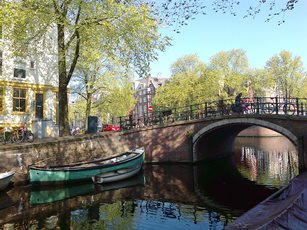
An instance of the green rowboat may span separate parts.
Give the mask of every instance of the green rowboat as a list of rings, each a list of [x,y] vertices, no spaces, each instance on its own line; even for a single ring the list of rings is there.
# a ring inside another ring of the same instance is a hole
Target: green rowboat
[[[49,186],[39,187],[39,190],[31,190],[30,197],[29,201],[31,205],[36,205],[50,203],[54,202],[68,199],[79,196],[94,195],[102,192],[120,189],[127,188],[135,186],[141,186],[145,184],[145,178],[142,172],[128,179],[112,183],[104,184],[105,185],[95,184],[90,182],[80,183],[69,185]]]
[[[62,183],[69,183],[73,182],[91,180],[92,177],[98,174],[123,169],[123,168],[136,167],[143,164],[144,160],[144,148],[137,148],[139,149],[130,150],[122,154],[113,157],[86,162],[81,162],[72,164],[62,165],[46,166],[42,166],[30,165],[29,170],[30,182],[35,185],[45,184]]]

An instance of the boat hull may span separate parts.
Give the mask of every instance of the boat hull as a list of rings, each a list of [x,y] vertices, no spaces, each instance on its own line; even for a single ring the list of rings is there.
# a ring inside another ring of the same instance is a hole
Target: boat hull
[[[10,183],[11,179],[15,173],[16,172],[11,171],[10,172],[0,173],[0,191],[5,190],[9,183]]]
[[[96,161],[84,164],[80,164],[76,167],[64,166],[58,167],[54,166],[51,168],[47,168],[31,166],[29,168],[30,183],[35,184],[39,184],[62,183],[68,183],[80,181],[85,181],[90,180],[95,175],[125,168],[134,167],[143,163],[144,161],[144,149],[136,149],[138,150],[126,152],[126,154],[136,153],[135,157],[131,157],[118,162],[110,163],[106,163],[106,160]],[[122,154],[113,158],[108,158],[108,162],[112,162],[112,159],[123,156],[125,154]]]
[[[137,167],[131,168],[125,168],[107,173],[102,173],[92,177],[93,182],[96,183],[107,183],[114,182],[126,179],[131,177],[135,175],[141,170],[142,166],[143,165],[138,165]]]

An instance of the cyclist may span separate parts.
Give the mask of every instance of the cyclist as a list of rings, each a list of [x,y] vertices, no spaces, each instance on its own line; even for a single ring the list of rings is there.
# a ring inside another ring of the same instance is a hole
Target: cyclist
[[[236,96],[235,101],[235,103],[231,105],[231,108],[233,112],[241,114],[242,112],[243,114],[242,99],[242,93],[240,93]]]

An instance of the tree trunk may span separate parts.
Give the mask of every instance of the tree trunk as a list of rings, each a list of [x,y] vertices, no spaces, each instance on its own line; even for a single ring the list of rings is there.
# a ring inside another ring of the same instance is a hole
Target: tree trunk
[[[88,128],[88,116],[90,116],[91,112],[92,96],[92,95],[90,92],[87,96],[86,107],[86,120],[85,118],[86,122],[86,131]]]
[[[68,103],[67,88],[68,84],[67,80],[66,63],[66,55],[64,27],[61,23],[57,25],[58,35],[58,58],[59,90],[59,135],[61,136],[65,136],[70,134],[68,116]]]

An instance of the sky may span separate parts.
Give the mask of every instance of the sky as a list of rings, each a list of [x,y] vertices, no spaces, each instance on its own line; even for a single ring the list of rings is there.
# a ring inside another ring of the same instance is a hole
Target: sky
[[[229,14],[215,13],[212,9],[207,9],[206,15],[200,15],[196,16],[195,20],[188,21],[188,25],[180,28],[178,34],[173,31],[175,27],[160,28],[160,34],[172,37],[171,46],[167,47],[165,52],[159,52],[158,60],[151,63],[151,76],[170,77],[170,66],[179,58],[191,54],[196,54],[204,63],[209,64],[211,56],[221,51],[228,51],[234,49],[243,49],[246,53],[251,68],[264,68],[265,64],[270,58],[284,50],[290,51],[293,56],[301,56],[305,69],[307,69],[307,0],[301,0],[296,4],[295,9],[282,16],[275,17],[269,22],[264,22],[268,17],[268,7],[262,7],[261,13],[254,18],[251,17],[243,18],[249,5],[241,5],[237,10],[237,16],[233,16]],[[278,25],[278,21],[284,19],[285,23]],[[285,0],[278,0],[277,2],[285,2]]]

